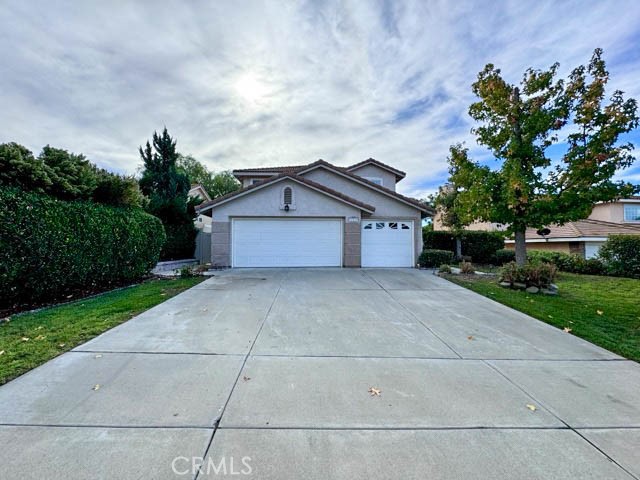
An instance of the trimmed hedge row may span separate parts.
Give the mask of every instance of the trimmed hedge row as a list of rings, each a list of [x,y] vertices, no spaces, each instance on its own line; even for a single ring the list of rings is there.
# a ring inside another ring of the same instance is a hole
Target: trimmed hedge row
[[[532,250],[527,252],[527,258],[532,261],[539,261],[553,264],[561,271],[572,273],[596,275],[602,275],[606,273],[606,267],[601,260],[596,258],[586,259],[578,255],[552,251],[540,251]]]
[[[471,258],[474,263],[485,264],[494,263],[496,251],[504,249],[504,235],[498,232],[472,231],[464,231],[461,236],[462,256]],[[426,231],[423,233],[424,249],[430,249],[447,250],[455,253],[455,237],[449,231]]]
[[[15,188],[0,187],[0,308],[4,309],[24,305],[32,305],[55,299],[79,290],[96,291],[106,289],[110,286],[139,279],[150,271],[158,261],[160,251],[166,238],[161,222],[155,217],[135,208],[112,207],[84,201],[62,201],[43,195],[25,192]]]
[[[421,253],[418,259],[418,265],[421,267],[438,267],[445,264],[450,264],[453,259],[453,252],[447,250],[431,249],[424,249]]]

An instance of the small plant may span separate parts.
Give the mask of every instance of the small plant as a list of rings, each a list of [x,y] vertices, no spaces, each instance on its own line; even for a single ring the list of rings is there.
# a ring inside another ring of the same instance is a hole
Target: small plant
[[[448,273],[448,274],[452,273],[451,268],[448,264],[441,264],[439,268],[439,273]]]
[[[475,273],[475,269],[472,263],[467,261],[463,261],[460,265],[460,270],[462,274],[473,274]]]
[[[192,266],[186,265],[182,267],[181,267],[179,271],[179,274],[180,278],[189,278],[197,276],[197,274]]]
[[[448,264],[452,262],[453,258],[453,252],[445,250],[431,249],[424,249],[419,257],[418,261],[419,267],[429,267],[434,268],[440,265],[444,264]]]

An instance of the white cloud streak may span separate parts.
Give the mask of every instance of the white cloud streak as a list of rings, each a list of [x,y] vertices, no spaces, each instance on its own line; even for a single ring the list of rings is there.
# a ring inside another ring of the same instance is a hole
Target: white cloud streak
[[[371,156],[409,172],[399,188],[404,193],[422,197],[445,179],[448,145],[462,140],[480,154],[469,133],[468,105],[473,101],[469,86],[488,61],[498,65],[512,82],[518,81],[526,67],[544,68],[559,60],[565,75],[574,66],[587,62],[595,47],[604,47],[614,87],[640,98],[640,59],[636,50],[640,37],[640,7],[636,1],[587,2],[519,1],[500,2],[386,1],[144,2],[106,1],[73,2],[23,1],[5,1],[0,7],[0,85],[0,141],[18,141],[37,151],[46,143],[86,154],[92,161],[112,170],[133,173],[139,164],[137,147],[166,124],[183,153],[191,153],[215,170],[275,164],[301,164],[321,158],[345,166]]]

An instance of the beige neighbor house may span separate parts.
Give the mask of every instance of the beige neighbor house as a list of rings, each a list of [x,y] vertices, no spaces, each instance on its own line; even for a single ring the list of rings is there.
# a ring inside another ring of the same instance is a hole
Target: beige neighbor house
[[[209,201],[212,199],[211,198],[202,185],[196,184],[192,185],[188,193],[188,198],[194,198],[198,199],[202,202]],[[197,229],[201,230],[206,233],[211,233],[211,217],[209,216],[198,214],[194,221],[194,224]]]
[[[430,207],[415,199],[396,193],[396,184],[406,176],[404,172],[373,159],[369,159],[348,167],[339,167],[322,160],[305,165],[296,166],[240,169],[232,172],[243,185],[240,190],[201,204],[196,211],[212,216],[212,262],[214,266],[249,267],[302,267],[307,266],[362,267],[414,267],[422,247],[421,219],[434,213]]]
[[[617,200],[613,202],[599,203],[594,206],[590,215],[585,219],[567,223],[561,226],[555,225],[548,226],[550,233],[543,236],[538,234],[536,229],[527,229],[525,236],[528,250],[536,250],[558,251],[573,254],[577,254],[585,258],[592,258],[597,256],[599,249],[611,234],[627,234],[640,235],[640,196]],[[504,225],[478,222],[469,226],[468,230],[500,231],[505,229]],[[446,230],[439,218],[437,213],[434,219],[434,230]],[[505,242],[505,248],[515,249],[515,241],[508,238]]]

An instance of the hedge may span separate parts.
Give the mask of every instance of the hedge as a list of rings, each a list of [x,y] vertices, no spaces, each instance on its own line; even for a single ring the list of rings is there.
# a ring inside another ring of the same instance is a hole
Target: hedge
[[[197,231],[190,218],[188,223],[172,224],[164,224],[166,236],[166,241],[161,250],[161,260],[189,259],[193,258],[195,249],[195,242]]]
[[[431,249],[424,249],[421,253],[418,259],[418,263],[420,267],[438,267],[447,264],[451,263],[453,259],[453,253],[447,250]]]
[[[640,278],[640,236],[636,235],[611,235],[599,251],[599,256],[606,265],[607,273],[613,275]]]
[[[586,259],[578,255],[552,251],[534,251],[527,251],[527,259],[534,261],[540,261],[553,264],[561,271],[572,273],[596,275],[601,275],[605,273],[605,266],[602,261],[596,258]]]
[[[158,219],[137,208],[112,207],[85,201],[61,201],[45,195],[22,191],[16,188],[0,187],[0,289],[1,293],[0,309],[15,308],[21,305],[33,305],[58,299],[81,290],[96,291],[139,279],[149,272],[158,261],[160,250],[166,239],[162,225]]]
[[[464,231],[461,236],[462,255],[466,257],[471,257],[472,262],[483,264],[495,263],[495,252],[504,248],[504,235],[499,232],[471,231]],[[424,249],[432,249],[447,250],[455,253],[455,238],[450,231],[423,231]]]

